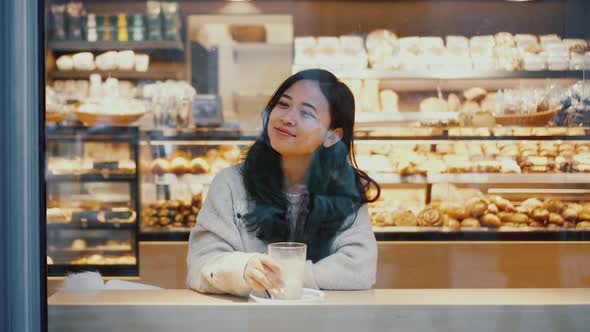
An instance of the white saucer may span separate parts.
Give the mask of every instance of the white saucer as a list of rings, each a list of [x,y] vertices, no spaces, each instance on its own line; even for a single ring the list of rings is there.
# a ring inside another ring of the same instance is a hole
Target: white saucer
[[[265,293],[261,292],[251,293],[249,296],[250,301],[253,302],[269,304],[282,304],[286,305],[297,304],[322,303],[324,300],[324,292],[319,290],[314,289],[304,288],[302,298],[297,300],[287,300],[269,299]]]

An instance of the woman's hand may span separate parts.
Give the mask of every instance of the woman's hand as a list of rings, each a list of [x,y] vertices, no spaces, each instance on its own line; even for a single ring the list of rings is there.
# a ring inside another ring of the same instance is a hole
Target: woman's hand
[[[263,254],[259,254],[250,258],[247,263],[244,272],[244,280],[255,290],[271,290],[281,288],[283,284],[280,278],[280,268],[274,259],[267,255]]]

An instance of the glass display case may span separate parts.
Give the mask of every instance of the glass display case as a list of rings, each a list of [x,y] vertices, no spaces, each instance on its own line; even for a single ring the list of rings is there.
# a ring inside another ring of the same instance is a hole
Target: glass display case
[[[91,186],[104,180],[119,196],[129,195],[126,202],[111,202],[105,206],[132,209],[136,214],[131,233],[134,250],[140,241],[156,246],[160,240],[185,244],[207,193],[209,183],[220,169],[237,163],[260,130],[260,114],[275,88],[290,74],[306,68],[326,68],[338,76],[353,91],[356,107],[355,142],[357,167],[368,172],[383,188],[381,199],[369,205],[372,224],[381,246],[410,240],[416,246],[429,241],[501,241],[538,241],[586,241],[590,233],[590,130],[590,86],[587,79],[590,68],[589,27],[585,24],[589,5],[581,0],[515,2],[509,1],[258,1],[197,4],[188,1],[178,3],[186,33],[181,39],[148,38],[123,41],[98,35],[98,40],[72,39],[59,32],[48,40],[48,79],[56,98],[48,97],[47,122],[88,125],[84,128],[52,126],[50,130],[93,133],[115,123],[122,125],[104,142],[126,137],[125,129],[136,133],[137,153],[123,158],[134,160],[137,170],[133,175],[91,173],[48,176],[48,220],[63,220],[62,204],[89,195],[100,201],[102,189]],[[122,229],[94,229],[78,216],[74,226],[48,225],[50,257],[65,264],[86,256],[70,254],[74,239],[84,239],[87,247],[102,248],[97,239],[130,240]],[[148,20],[150,8],[133,2],[105,3],[84,1],[88,15],[119,20],[118,11],[128,14],[127,27],[139,17]],[[55,146],[54,133],[50,132],[47,151],[57,158],[79,158],[80,170],[109,167],[83,160],[86,141],[77,141],[76,154]],[[171,246],[151,250],[158,263]],[[52,169],[65,161],[48,159]],[[149,66],[145,66],[145,54],[149,55]],[[65,105],[60,100],[77,101]]]
[[[138,149],[138,130],[134,127],[71,127],[47,126],[47,165],[46,169],[47,191],[47,233],[48,273],[51,277],[79,271],[100,271],[103,275],[122,276],[138,275],[138,261],[137,238],[139,204]]]

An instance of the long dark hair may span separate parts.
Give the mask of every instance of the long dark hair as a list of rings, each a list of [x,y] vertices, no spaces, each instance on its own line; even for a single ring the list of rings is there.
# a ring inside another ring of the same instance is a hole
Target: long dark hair
[[[330,72],[319,69],[311,69],[296,73],[281,84],[267,104],[263,113],[263,128],[261,134],[247,152],[241,171],[249,202],[248,211],[243,217],[249,231],[255,233],[258,238],[268,243],[288,240],[290,229],[286,216],[288,204],[280,154],[271,147],[268,131],[268,121],[270,114],[285,91],[295,83],[301,80],[309,80],[317,82],[330,107],[331,123],[329,129],[342,128],[344,136],[338,143],[328,148],[322,145],[314,152],[306,183],[308,192],[303,204],[304,227],[295,232],[294,240],[308,244],[308,258],[315,262],[329,255],[329,248],[333,237],[353,223],[345,225],[345,221],[351,214],[356,214],[362,205],[377,200],[381,190],[379,185],[357,166],[353,149],[353,142],[355,111],[354,98],[349,88]]]

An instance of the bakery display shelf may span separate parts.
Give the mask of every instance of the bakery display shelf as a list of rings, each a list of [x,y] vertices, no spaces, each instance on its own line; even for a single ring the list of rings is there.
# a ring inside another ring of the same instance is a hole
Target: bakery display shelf
[[[179,228],[175,229],[142,229],[138,236],[140,241],[188,241],[190,236],[191,229],[187,228]]]
[[[135,126],[110,126],[106,125],[84,126],[71,126],[51,125],[46,127],[46,138],[48,141],[85,142],[130,142],[134,144],[137,140],[139,129]]]
[[[173,185],[181,183],[182,184],[191,184],[189,185],[201,184],[203,185],[210,184],[216,174],[207,173],[209,174],[184,174],[180,175],[170,174],[164,174],[160,175],[152,174],[146,174],[143,179],[144,182],[150,183],[158,185]]]
[[[146,130],[141,132],[141,137],[142,143],[146,143],[148,140],[151,145],[160,143],[162,141],[172,141],[182,145],[181,141],[188,142],[187,145],[198,143],[196,142],[189,143],[196,140],[207,141],[215,140],[222,141],[253,141],[257,138],[254,136],[248,136],[242,135],[241,131],[237,128],[225,128],[221,127],[209,128],[200,128],[173,129],[153,130]]]
[[[117,230],[121,229],[130,230],[135,230],[136,226],[135,222],[127,223],[111,223],[89,222],[71,222],[67,223],[47,223],[47,227],[48,231],[55,230]]]
[[[517,174],[495,173],[460,173],[456,174],[434,174],[426,176],[426,182],[433,184],[438,183],[474,184],[485,184],[487,183],[502,184],[586,184],[590,183],[590,173],[525,173]]]
[[[392,173],[369,173],[370,176],[380,184],[389,185],[419,185],[443,183],[468,184],[590,184],[590,173],[483,173],[455,173],[423,175],[419,174],[403,175]],[[205,185],[210,184],[216,174],[191,174],[177,175],[173,174],[153,175],[151,174],[144,177],[144,182],[159,185],[165,185],[186,184],[193,185],[198,184]]]
[[[98,41],[94,42],[82,41],[67,40],[65,41],[49,41],[47,45],[48,49],[56,51],[100,51],[123,50],[140,50],[144,51],[155,50],[169,50],[184,51],[184,46],[182,41],[167,40],[153,41],[129,41],[125,42],[117,41]]]
[[[399,112],[395,113],[379,112],[357,112],[355,115],[355,123],[358,124],[374,123],[395,122],[407,122],[430,121],[443,121],[458,120],[459,116],[459,112]]]
[[[87,80],[91,74],[100,74],[102,78],[107,78],[111,77],[126,80],[165,80],[169,79],[178,80],[184,80],[186,76],[184,71],[150,70],[146,72],[128,71],[121,70],[103,71],[63,71],[53,70],[48,73],[50,78],[55,79],[83,79]]]
[[[139,270],[138,265],[85,265],[63,264],[52,264],[47,266],[47,272],[48,276],[66,276],[70,274],[90,271],[97,272],[104,276],[123,277],[139,276]]]
[[[452,69],[435,71],[427,70],[414,70],[412,71],[367,69],[359,71],[335,71],[336,76],[342,79],[368,79],[391,80],[461,80],[488,79],[557,79],[561,78],[574,79],[583,79],[586,73],[582,70],[550,71],[548,70],[540,71],[490,71],[460,70]]]
[[[73,174],[63,174],[57,175],[49,174],[46,178],[47,182],[129,182],[136,181],[136,177],[135,174],[79,174],[81,175]]]
[[[392,135],[386,135],[382,134],[376,135],[370,132],[365,135],[361,134],[355,136],[355,140],[364,141],[380,140],[399,141],[417,141],[423,143],[448,143],[454,140],[457,141],[579,141],[590,140],[590,135],[586,129],[585,131],[585,135],[579,135],[575,136],[571,135],[556,135],[552,136],[546,135],[541,136],[533,135],[522,136],[514,135],[510,135],[496,136],[491,133],[487,136],[463,135],[450,135],[448,130],[443,130],[441,134],[437,135],[423,136],[398,136],[394,135],[395,129],[391,129]]]
[[[82,249],[66,248],[48,248],[47,251],[50,256],[53,256],[53,254],[63,254],[67,255],[74,254],[85,254],[116,253],[134,253],[134,248],[123,249],[117,248],[94,248],[90,247]]]
[[[510,229],[477,228],[469,229],[451,229],[443,227],[372,227],[377,241],[586,241],[590,240],[590,229],[562,229],[554,230],[542,228]]]

